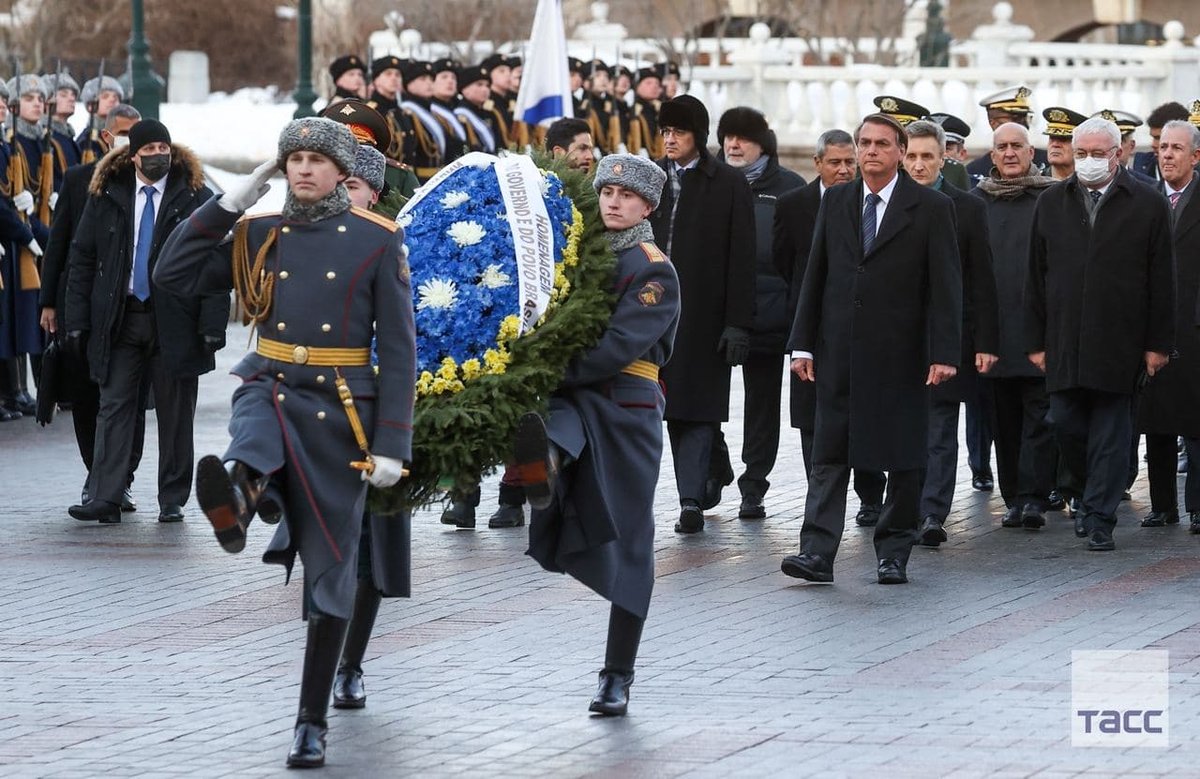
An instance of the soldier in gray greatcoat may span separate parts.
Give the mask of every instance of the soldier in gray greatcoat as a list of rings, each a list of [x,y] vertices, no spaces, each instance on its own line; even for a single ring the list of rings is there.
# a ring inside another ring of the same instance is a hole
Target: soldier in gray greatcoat
[[[410,458],[415,374],[413,307],[402,233],[390,220],[352,206],[343,181],[354,171],[356,142],[348,127],[324,118],[308,118],[291,122],[280,136],[278,159],[258,167],[244,187],[208,202],[172,235],[154,272],[157,284],[178,294],[193,295],[235,287],[246,319],[259,329],[256,352],[248,355],[232,371],[244,381],[234,394],[230,430],[232,440],[223,458],[204,457],[197,467],[197,497],[224,548],[232,553],[244,547],[247,524],[256,512],[267,522],[282,520],[263,560],[291,566],[299,552],[309,593],[308,632],[297,723],[288,766],[323,766],[328,702],[354,598],[366,486],[389,487],[401,477],[403,461]],[[242,218],[242,213],[261,197],[277,168],[286,171],[289,189],[281,213]],[[378,373],[370,365],[370,345],[377,332]]]
[[[590,710],[605,715],[625,715],[639,642],[654,582],[653,503],[662,451],[662,423],[665,401],[658,370],[670,358],[680,311],[679,283],[674,268],[655,244],[647,218],[657,204],[666,178],[661,168],[640,157],[621,153],[601,159],[594,181],[609,242],[618,258],[614,274],[617,302],[607,327],[595,346],[572,361],[551,400],[548,422],[531,413],[522,418],[514,444],[515,467],[532,507],[529,554],[549,571],[568,573],[612,602],[605,663]]]

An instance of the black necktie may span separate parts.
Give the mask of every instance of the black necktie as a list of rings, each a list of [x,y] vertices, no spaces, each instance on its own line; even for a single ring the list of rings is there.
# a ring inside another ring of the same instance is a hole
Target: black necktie
[[[1098,203],[1102,195],[1099,190],[1089,190],[1089,194],[1094,205]]]

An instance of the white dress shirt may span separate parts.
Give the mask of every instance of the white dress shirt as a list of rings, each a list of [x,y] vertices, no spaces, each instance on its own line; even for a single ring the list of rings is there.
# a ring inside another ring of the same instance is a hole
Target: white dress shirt
[[[143,194],[143,187],[152,186],[155,191],[153,202],[155,224],[157,224],[168,176],[165,176],[152,184],[147,185],[135,175],[134,180],[136,185],[134,200],[132,257],[136,257],[136,250],[138,243],[141,222],[147,197]],[[133,295],[133,273],[131,268],[127,292]]]

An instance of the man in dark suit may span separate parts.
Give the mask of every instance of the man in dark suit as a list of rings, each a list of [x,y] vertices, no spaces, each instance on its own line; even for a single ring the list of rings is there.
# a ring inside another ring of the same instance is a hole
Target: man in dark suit
[[[790,319],[794,321],[820,206],[825,194],[831,187],[853,181],[857,171],[854,140],[845,130],[833,129],[825,132],[818,138],[814,160],[818,178],[805,186],[782,195],[777,203],[773,227],[773,259],[777,271],[788,285],[788,310]],[[790,381],[790,408],[791,426],[799,429],[806,478],[811,476],[813,443],[816,409],[816,391],[813,383],[801,381],[793,372]],[[882,507],[886,478],[881,472],[855,469],[853,477],[854,490],[861,503],[856,521],[859,526],[872,527],[877,523]]]
[[[1188,109],[1174,100],[1160,105],[1153,109],[1147,117],[1146,122],[1151,140],[1151,148],[1147,152],[1135,152],[1131,168],[1159,181],[1163,180],[1158,167],[1158,149],[1162,130],[1167,122],[1176,120],[1187,121],[1190,115]],[[1200,113],[1200,107],[1196,107],[1196,113]]]
[[[229,308],[228,295],[181,299],[155,287],[150,278],[160,250],[172,230],[210,197],[200,161],[188,148],[172,143],[168,129],[157,120],[143,119],[129,129],[129,145],[108,155],[98,163],[70,253],[65,322],[69,347],[78,354],[86,351],[91,376],[101,387],[95,447],[88,485],[90,500],[69,509],[71,516],[82,521],[120,522],[119,504],[126,481],[131,445],[146,381],[152,385],[159,428],[158,521],[179,523],[192,486],[193,426],[199,374],[212,367],[212,352],[223,346]]]
[[[65,172],[44,256],[39,301],[41,309],[40,325],[52,337],[57,337],[60,322],[65,316],[68,259],[70,247],[88,199],[88,190],[97,162],[91,162],[70,168]],[[67,369],[59,395],[72,403],[71,416],[78,447],[83,461],[90,474],[93,461],[97,416],[99,408],[99,387],[89,376],[86,361],[67,354]],[[107,149],[128,143],[128,131],[141,117],[136,108],[126,104],[119,104],[108,110],[99,139]],[[139,411],[136,420],[128,477],[130,484],[141,458],[144,436],[145,411]],[[121,510],[127,512],[136,511],[128,483],[121,497]],[[88,492],[85,484],[81,501],[88,502]]]
[[[874,534],[880,584],[907,583],[906,564],[917,530],[922,474],[928,459],[928,387],[954,377],[960,360],[962,320],[962,277],[955,236],[953,203],[943,195],[899,173],[907,142],[903,128],[890,117],[872,113],[855,132],[861,181],[832,188],[822,203],[788,348],[801,353],[791,365],[802,380],[817,382],[817,410],[813,461],[799,554],[786,557],[780,566],[787,575],[819,582],[833,581],[833,563],[843,530],[847,484],[851,467],[889,471],[889,493]]]
[[[1114,550],[1115,513],[1128,479],[1133,395],[1138,386],[1165,366],[1175,343],[1175,271],[1169,206],[1161,193],[1137,181],[1116,162],[1121,133],[1113,122],[1093,117],[1075,128],[1073,139],[1076,160],[1075,175],[1046,189],[1038,199],[1031,231],[1030,270],[1025,293],[1027,348],[1032,362],[1046,373],[1051,415],[1063,460],[1073,474],[1086,474],[1081,501],[1082,523],[1090,551]]]
[[[987,221],[982,201],[946,181],[942,174],[945,149],[945,133],[941,126],[930,121],[915,121],[905,127],[908,143],[903,165],[908,175],[919,184],[941,192],[953,201],[959,254],[962,268],[963,294],[962,348],[959,372],[954,378],[930,389],[929,415],[929,454],[921,500],[922,524],[918,533],[919,544],[935,547],[947,540],[944,524],[950,510],[957,474],[959,404],[975,394],[976,374],[987,374],[998,359],[998,310],[996,284],[993,273]]]
[[[1200,288],[1200,198],[1195,195],[1200,176],[1193,170],[1200,161],[1200,130],[1187,121],[1171,120],[1162,127],[1157,158],[1163,181],[1159,186],[1171,208],[1172,234],[1177,265],[1176,349],[1177,355],[1147,386],[1140,399],[1137,430],[1146,434],[1147,467],[1152,511],[1142,520],[1142,527],[1160,527],[1179,522],[1176,470],[1176,437],[1182,436],[1189,463],[1200,463],[1200,409],[1195,401],[1200,395],[1200,331],[1195,326],[1198,292]],[[1185,508],[1189,515],[1191,533],[1200,533],[1200,468],[1188,467],[1185,485]]]

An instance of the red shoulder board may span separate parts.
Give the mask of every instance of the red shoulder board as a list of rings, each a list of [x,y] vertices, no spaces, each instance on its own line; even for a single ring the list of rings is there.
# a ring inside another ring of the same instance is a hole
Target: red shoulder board
[[[659,249],[655,243],[651,242],[641,242],[639,245],[645,254],[650,262],[664,262],[668,261],[667,256]]]

